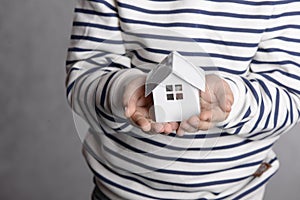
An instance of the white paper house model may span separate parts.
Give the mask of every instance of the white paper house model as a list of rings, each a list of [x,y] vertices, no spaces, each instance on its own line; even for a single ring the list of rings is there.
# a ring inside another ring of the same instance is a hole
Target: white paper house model
[[[199,115],[200,111],[199,90],[204,91],[205,89],[205,73],[203,69],[195,66],[178,53],[174,51],[169,54],[165,59],[152,70],[149,73],[146,80],[145,89],[145,97],[153,93],[154,113],[153,120],[157,122],[161,122],[182,121],[194,115]]]

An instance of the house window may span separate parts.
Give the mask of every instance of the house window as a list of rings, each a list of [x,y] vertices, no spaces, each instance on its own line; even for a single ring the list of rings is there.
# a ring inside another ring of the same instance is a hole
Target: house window
[[[176,93],[176,100],[182,100],[183,98],[183,93]]]
[[[166,91],[169,92],[173,92],[173,85],[166,85]]]
[[[183,98],[183,89],[182,84],[176,84],[174,85],[166,85],[166,96],[168,101],[177,100],[182,100]]]
[[[167,100],[174,100],[174,95],[172,94],[167,94]]]
[[[175,91],[182,91],[182,85],[180,84],[176,84],[175,87]]]

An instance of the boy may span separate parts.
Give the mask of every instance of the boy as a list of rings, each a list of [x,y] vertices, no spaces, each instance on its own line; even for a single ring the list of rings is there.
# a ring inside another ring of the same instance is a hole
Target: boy
[[[158,0],[125,1],[119,0],[78,0],[76,7],[67,66],[67,96],[72,108],[88,122],[91,128],[85,140],[83,150],[88,164],[95,175],[95,188],[92,199],[181,199],[262,199],[266,183],[277,171],[279,164],[272,147],[282,133],[286,132],[299,121],[300,93],[299,63],[300,35],[300,25],[299,1],[240,1],[230,0],[226,1]],[[201,66],[206,72],[206,91],[199,93],[201,100],[201,114],[179,122],[157,123],[150,120],[149,114],[152,104],[151,97],[144,98],[145,76],[151,69],[173,50],[178,51],[197,66]],[[214,66],[202,62],[201,57],[206,52]]]

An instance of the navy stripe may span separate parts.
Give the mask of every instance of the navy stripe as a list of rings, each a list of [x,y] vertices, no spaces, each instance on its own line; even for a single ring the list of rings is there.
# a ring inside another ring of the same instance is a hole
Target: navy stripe
[[[259,104],[259,98],[258,93],[257,93],[255,88],[254,87],[251,83],[251,80],[249,80],[243,77],[240,78],[243,80],[243,81],[247,86],[250,90],[253,95],[253,96],[255,99],[257,104]]]
[[[69,68],[69,70],[67,72],[68,76],[72,71],[76,71],[81,69],[76,67],[72,66],[74,67]]]
[[[146,184],[145,181],[142,181],[134,177],[124,175],[117,172],[104,164],[101,160],[97,159],[98,156],[94,155],[93,157],[107,170],[116,175],[123,178],[137,182],[152,189],[160,191],[170,191],[180,193],[180,192],[191,193],[196,192],[194,191],[189,191],[183,190],[185,191],[181,191],[178,189],[174,190],[170,189],[166,189],[154,188],[153,187]],[[170,182],[158,179],[156,179],[144,176],[140,174],[132,172],[132,174],[145,180],[161,184],[173,186],[190,188],[191,187],[199,187],[198,185],[194,184],[182,183],[178,182]],[[199,172],[199,174],[204,175],[218,173],[224,171],[228,171],[238,169],[251,167],[260,165],[262,161],[259,161],[255,162],[244,164],[224,170],[211,171],[203,172]],[[218,195],[220,193],[213,193],[214,195]],[[122,170],[119,166],[116,166],[116,168],[120,168]],[[98,174],[98,171],[93,173]],[[88,151],[93,151],[89,148],[90,150]]]
[[[162,148],[178,151],[207,151],[222,150],[229,149],[242,146],[247,144],[252,141],[249,140],[247,140],[234,144],[230,144],[221,146],[203,147],[183,147],[173,146],[169,144],[161,143],[157,141],[146,138],[141,137],[138,135],[133,134],[135,133],[127,133],[129,134],[136,139],[151,145],[159,147],[164,147]],[[210,134],[205,135],[203,134],[199,134],[188,137],[184,137],[189,134],[187,134],[179,138],[184,139],[183,137],[191,139],[197,139],[201,138],[202,139],[211,138]],[[223,136],[219,134],[215,136],[217,137],[221,137]],[[169,133],[168,137],[170,135]],[[175,134],[174,134],[172,135],[177,135]]]
[[[274,38],[275,39],[281,40],[286,42],[299,43],[300,43],[300,39],[296,38],[292,38],[281,36]]]
[[[259,166],[259,163],[260,165],[262,161],[258,161],[256,162],[244,164],[234,167],[222,170],[213,171],[209,171],[197,172],[197,175],[195,174],[192,176],[203,175],[205,175],[219,173],[224,171],[228,171],[238,169],[246,168],[255,166]],[[163,180],[159,180],[143,176],[140,177],[144,177],[143,178],[150,181],[159,183],[164,184],[175,186],[184,187],[195,187],[194,184],[188,184],[177,182],[179,183],[173,182],[168,182]],[[135,174],[136,175],[140,176],[141,175]],[[196,187],[198,187],[197,185]]]
[[[108,86],[110,82],[110,81],[114,76],[117,72],[112,72],[114,73],[110,74],[105,83],[102,89],[100,101],[100,105],[103,107],[105,107],[104,104],[106,99],[107,89],[108,91]]]
[[[92,23],[82,22],[74,21],[73,24],[73,26],[91,27],[95,28],[108,30],[111,31],[120,31],[120,28],[118,27],[114,27],[105,25]]]
[[[152,10],[139,7],[123,3],[119,2],[118,1],[118,6],[122,8],[125,8],[140,12],[150,14],[161,15],[180,14],[184,14],[182,13],[189,14],[199,14],[211,16],[218,16],[225,17],[238,18],[257,19],[268,19],[271,17],[267,15],[257,15],[243,14],[239,14],[223,12],[215,12],[198,9],[184,9],[164,10]]]
[[[300,94],[300,91],[295,89],[283,84],[275,79],[266,74],[262,74],[264,73],[260,74],[270,81],[280,86],[288,89],[288,90],[297,94]]]
[[[269,65],[287,65],[289,64],[294,65],[298,67],[300,67],[300,63],[295,62],[291,60],[275,61],[263,61],[253,60],[252,63],[260,65],[264,64]]]
[[[66,65],[71,65],[81,60],[66,60]],[[70,68],[73,69],[75,67]]]
[[[174,2],[179,0],[149,0],[147,1],[160,2]]]
[[[192,193],[195,191],[186,191],[175,189],[167,189],[155,188],[150,185],[146,184],[145,181],[142,181],[137,178],[130,176],[124,175],[117,172],[108,167],[103,163],[99,160],[98,161],[97,156],[94,158],[107,170],[121,178],[135,182],[152,189],[153,190],[160,191],[164,191],[169,192],[169,191],[177,193],[183,193],[181,192],[190,193],[188,192]],[[161,183],[167,185],[172,185],[176,186],[187,187],[187,188],[192,187],[188,184],[179,184],[167,182],[162,183],[163,181],[152,179],[139,175],[141,174],[131,173],[134,175],[143,179],[150,180],[154,182]],[[98,172],[94,171],[93,172],[96,176],[99,175]]]
[[[246,47],[257,47],[258,43],[237,42],[232,41],[220,40],[211,39],[203,38],[191,38],[176,36],[154,35],[156,34],[133,33],[124,31],[124,34],[130,35],[142,38],[155,39],[166,41],[186,42],[196,43],[195,42],[201,43],[205,43],[222,45],[227,46]]]
[[[190,134],[186,134],[182,136],[180,136],[180,139],[199,139],[216,138],[229,136],[231,135],[225,132],[221,132],[220,130],[220,132],[205,134],[195,133],[197,134],[192,133]],[[179,136],[175,133],[171,133],[166,136],[170,137],[177,137]]]
[[[244,115],[242,119],[242,121],[235,125],[229,128],[237,128],[234,132],[233,134],[240,134],[240,131],[244,124],[248,122],[250,120],[244,120],[249,117],[251,113],[251,109],[250,106],[247,110],[247,111]]]
[[[263,29],[245,28],[241,28],[225,27],[209,25],[199,24],[187,23],[183,22],[163,23],[138,20],[121,17],[120,16],[120,20],[125,23],[134,24],[139,24],[153,26],[166,28],[169,27],[178,27],[195,28],[199,29],[200,28],[204,29],[222,31],[231,32],[250,33],[261,33],[265,30]]]
[[[281,126],[277,128],[274,132],[276,135],[274,136],[277,136],[281,134],[284,130],[287,124],[289,117],[289,113],[287,109],[286,114],[286,116],[284,121]]]
[[[272,114],[270,111],[269,113],[266,120],[264,128],[262,130],[268,129],[269,123],[270,123],[271,115]]]
[[[68,48],[68,52],[86,52],[93,51],[93,49],[87,49],[75,47],[71,47],[73,48]]]
[[[151,158],[154,158],[162,160],[171,161],[181,162],[196,163],[205,163],[222,162],[233,161],[237,160],[256,154],[261,152],[270,148],[274,144],[269,145],[259,149],[243,154],[242,155],[225,158],[216,158],[208,159],[210,158],[200,159],[196,159],[176,157],[170,157],[153,154],[137,148],[130,145],[122,141],[116,137],[115,137],[111,134],[105,133],[106,136],[123,147],[132,151],[133,152],[138,153]]]
[[[113,186],[117,188],[134,194],[139,195],[145,197],[152,198],[156,199],[155,198],[154,196],[147,195],[145,194],[132,189],[133,188],[129,188],[112,181],[110,178],[107,178],[98,173],[88,164],[88,165],[91,170],[95,175],[96,176],[100,179],[108,184]]]
[[[277,52],[283,53],[287,53],[287,54],[295,56],[300,57],[300,53],[298,52],[290,51],[282,49],[277,48],[273,48],[263,49],[259,48],[261,49],[258,49],[258,52],[272,53]]]
[[[244,1],[236,0],[207,0],[211,2],[224,3],[232,3],[245,5],[258,6],[265,6],[276,5],[285,4],[290,1],[252,1],[242,0]]]
[[[88,70],[84,73],[82,74],[71,83],[69,85],[67,88],[66,96],[68,97],[75,85],[76,81],[81,79],[87,74],[91,73],[95,70],[94,68],[89,70]],[[72,71],[76,70],[80,70],[78,68],[74,67],[73,68],[72,67],[68,73],[69,75]],[[72,100],[72,98],[70,102],[74,101]],[[79,96],[79,91],[78,94]],[[77,98],[79,99],[78,96]],[[87,117],[86,119],[88,119]],[[82,83],[81,84],[82,86]]]
[[[195,172],[185,171],[180,172],[178,171],[170,170],[155,168],[148,166],[147,166],[143,163],[138,162],[127,157],[123,156],[116,152],[108,148],[104,145],[103,147],[105,151],[106,151],[111,155],[113,155],[123,160],[143,168],[150,170],[152,170],[159,173],[164,173],[168,172],[168,174],[172,174],[176,175],[182,174],[186,175],[190,174],[191,176],[195,176]],[[226,184],[236,182],[249,178],[249,176],[244,176],[246,177],[241,177],[239,178],[222,180],[209,182],[201,183],[189,184],[190,187],[202,187],[214,185]]]
[[[123,123],[127,123],[127,120],[120,118],[116,116],[111,116],[107,114],[97,107],[95,108],[96,110],[96,114],[97,112],[98,116],[102,116],[103,117],[107,120],[111,121],[112,122]]]
[[[276,92],[275,105],[274,120],[273,119],[274,125],[275,128],[277,126],[278,118],[279,111],[280,99],[279,89],[277,88],[276,87]]]
[[[86,40],[96,42],[102,43],[113,44],[123,44],[123,41],[121,40],[114,40],[108,39],[98,38],[90,36],[76,35],[71,35],[71,39],[74,40]]]
[[[269,28],[264,31],[268,32],[272,32],[286,29],[300,29],[300,25],[289,24],[291,25],[286,25],[270,28]]]
[[[265,93],[269,98],[272,103],[272,96],[268,88],[265,83],[261,80],[260,79],[256,79],[257,81],[263,89]]]
[[[157,62],[147,59],[141,56],[138,52],[138,50],[132,50],[129,52],[135,55],[138,60],[139,58],[139,60],[147,63],[158,64]]]
[[[290,109],[289,108],[290,112],[290,123],[292,124],[294,120],[293,105],[291,97],[285,89],[284,91],[286,95],[289,99]]]
[[[294,11],[292,12],[288,12],[275,15],[271,16],[272,20],[273,19],[284,17],[297,16],[299,16],[300,14],[300,12],[298,11]]]
[[[188,52],[180,51],[178,52],[184,56],[204,57],[206,57],[219,58],[227,60],[244,61],[249,61],[253,58],[251,57],[243,57],[233,56],[221,54],[209,53],[210,54],[205,53],[193,52]],[[145,58],[138,53],[138,50],[130,50],[130,52],[134,54],[139,60],[144,62],[149,63],[157,64],[157,62],[155,62],[149,59]],[[148,51],[148,52],[167,55],[171,52],[171,50],[167,50],[148,48],[144,48],[144,50]],[[215,71],[217,69],[221,71],[229,72],[235,74],[243,74],[245,71],[240,72],[235,70],[228,69],[219,67],[218,68],[214,67],[213,66],[213,71]],[[200,66],[204,69],[208,71],[211,67]]]
[[[119,16],[115,13],[108,13],[98,12],[94,10],[85,9],[79,8],[75,8],[75,12],[78,13],[88,14],[93,15],[104,17],[117,17]]]
[[[88,70],[79,76],[80,77],[75,80],[79,80],[79,83],[76,88],[77,88],[76,93],[77,91],[76,96],[75,95],[76,101],[73,102],[79,101],[77,105],[79,106],[79,111],[85,120],[89,125],[89,126],[93,128],[95,127],[96,117],[93,116],[94,112],[91,112],[91,108],[93,108],[93,105],[87,103],[88,101],[88,96],[87,94],[89,91],[94,89],[92,86],[94,82],[94,79],[93,81],[89,80],[89,82],[87,86],[83,89],[82,89],[84,84],[86,83],[86,80],[90,77],[85,75],[89,75],[87,74],[92,73],[96,70],[95,69],[91,69],[89,70]]]
[[[288,119],[289,113],[287,110],[285,119],[283,123],[280,127],[275,130],[274,131],[275,126],[274,125],[273,129],[265,131],[259,132],[255,134],[254,134],[247,138],[251,139],[259,135],[261,135],[263,136],[259,139],[262,140],[263,140],[270,137],[274,137],[278,136],[281,132],[279,131],[282,129],[286,126]],[[268,135],[265,134],[268,133],[272,133]],[[273,135],[273,133],[278,133],[275,135]]]
[[[184,56],[188,56],[193,57],[191,56],[198,57],[207,57],[220,58],[229,60],[242,61],[250,61],[252,59],[252,55],[251,57],[245,57],[233,56],[222,54],[211,53],[195,52],[191,52],[179,51],[177,52]],[[172,51],[168,50],[160,49],[149,48],[145,48],[145,50],[146,50],[153,53],[158,53],[167,55]]]
[[[282,74],[290,78],[292,78],[296,80],[300,80],[300,76],[296,75],[297,74],[292,74],[288,72],[280,70],[281,69],[273,69],[275,70],[270,70],[261,72],[257,72],[255,73],[262,74],[269,73],[273,73],[277,72]]]
[[[219,72],[224,72],[236,75],[241,75],[246,74],[244,73],[248,70],[245,69],[241,71],[231,69],[222,67],[214,67],[198,66],[201,67],[206,71],[212,71],[216,72],[221,71]]]
[[[261,121],[264,114],[265,109],[264,108],[264,100],[262,99],[259,112],[259,116],[258,119],[257,119],[255,124],[249,133],[251,133],[255,131],[255,130],[258,126],[258,125]]]
[[[118,10],[116,8],[105,0],[89,0],[87,1],[101,3],[102,4],[114,11],[116,12]]]
[[[75,81],[74,81],[70,84],[69,85],[67,88],[67,91],[66,96],[69,96],[69,94],[73,87],[74,87]]]

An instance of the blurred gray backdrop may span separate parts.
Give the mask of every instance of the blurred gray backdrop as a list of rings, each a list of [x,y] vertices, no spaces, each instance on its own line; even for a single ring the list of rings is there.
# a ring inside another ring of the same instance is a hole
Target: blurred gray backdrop
[[[1,67],[0,76],[0,101],[1,105],[0,124],[0,200],[16,200],[20,199],[37,200],[87,200],[93,187],[92,180],[92,175],[86,165],[81,153],[81,142],[75,130],[72,115],[65,99],[64,83],[65,75],[64,64],[71,26],[74,2],[70,0],[1,0],[0,13],[0,63]],[[300,148],[298,144],[300,139],[299,130],[299,125],[290,132],[284,135],[275,148],[281,161],[281,169],[271,181],[266,192],[265,200],[299,200],[300,180]]]

